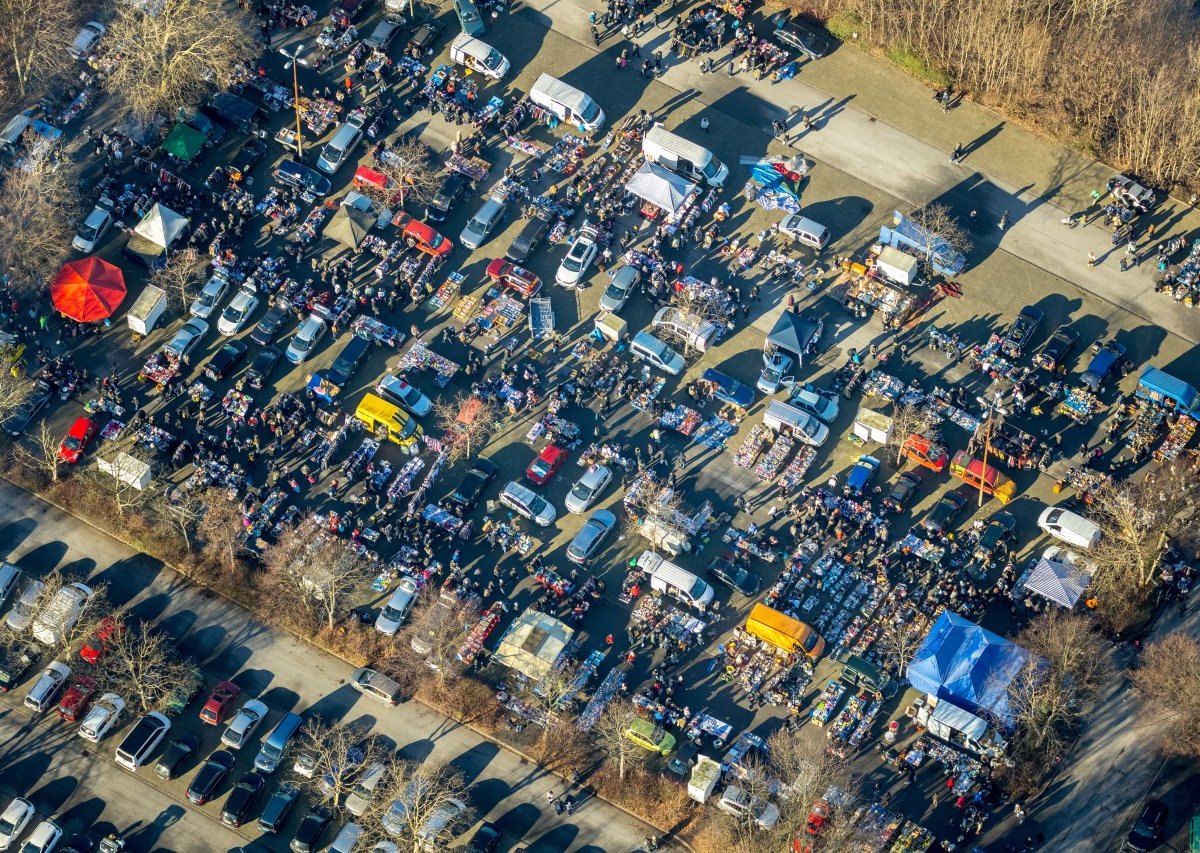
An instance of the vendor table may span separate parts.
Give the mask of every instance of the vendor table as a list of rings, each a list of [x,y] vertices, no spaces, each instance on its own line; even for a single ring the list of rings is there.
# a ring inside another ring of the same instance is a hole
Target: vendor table
[[[576,724],[580,730],[587,731],[595,725],[605,709],[618,692],[625,679],[626,674],[624,669],[615,666],[608,673],[581,713]]]
[[[372,341],[377,344],[394,348],[398,348],[406,338],[405,333],[393,327],[387,325],[368,315],[361,315],[355,319],[351,327],[351,331],[358,336]]]
[[[1164,442],[1154,454],[1154,458],[1161,462],[1175,459],[1184,451],[1195,435],[1197,423],[1192,417],[1184,415],[1179,417],[1175,425],[1171,427]]]
[[[919,537],[913,533],[908,533],[897,546],[901,550],[905,550],[924,560],[933,563],[939,563],[944,555],[945,549]]]
[[[460,296],[462,283],[466,277],[460,272],[454,271],[449,274],[446,280],[427,301],[431,310],[443,310],[453,303]]]
[[[421,511],[421,517],[425,520],[430,521],[453,534],[465,538],[470,536],[471,528],[467,522],[435,504],[426,504]]]
[[[827,737],[832,740],[847,740],[857,727],[869,703],[869,697],[865,694],[852,695],[827,732]]]
[[[845,685],[835,679],[830,679],[814,705],[811,714],[811,722],[815,725],[822,727],[832,718],[847,689]]]
[[[803,444],[792,461],[780,476],[779,484],[782,488],[786,488],[789,493],[794,494],[802,488],[807,471],[815,457],[815,448],[809,445]]]
[[[897,378],[878,370],[873,370],[866,378],[862,386],[862,392],[865,397],[871,398],[886,399],[890,401],[896,401],[904,392],[906,388],[905,384]]]
[[[754,464],[763,446],[772,434],[771,430],[763,424],[754,424],[754,426],[734,455],[734,464],[746,470],[750,470]]]
[[[912,821],[906,821],[896,837],[891,853],[926,853],[933,845],[936,839],[928,830]]]
[[[457,659],[466,664],[472,663],[482,649],[484,643],[499,623],[503,609],[502,602],[494,602],[480,617],[478,621],[468,634],[465,640],[458,650]]]
[[[733,731],[733,726],[730,724],[704,713],[699,713],[688,722],[685,732],[688,737],[694,739],[702,734],[707,735],[722,745],[727,742]]]
[[[477,157],[466,157],[462,155],[454,154],[445,162],[448,170],[460,173],[472,181],[481,182],[485,180],[490,170],[490,162]]]
[[[1066,416],[1081,424],[1087,423],[1090,419],[1100,408],[1101,404],[1097,397],[1085,388],[1080,387],[1071,390],[1066,397],[1058,406],[1057,412]]]
[[[447,385],[459,368],[459,365],[432,351],[424,342],[417,340],[402,357],[398,366],[400,370],[421,370],[430,369],[437,372],[434,382],[437,387],[443,388]]]
[[[659,420],[660,425],[674,430],[686,436],[692,436],[701,424],[701,416],[697,411],[681,404],[676,404],[673,408],[663,413]]]
[[[717,415],[711,415],[698,426],[693,436],[695,442],[704,446],[718,451],[724,449],[727,441],[736,434],[737,425]]]
[[[780,434],[775,437],[770,449],[754,469],[755,476],[760,480],[769,481],[775,477],[795,446],[795,441],[790,437]]]

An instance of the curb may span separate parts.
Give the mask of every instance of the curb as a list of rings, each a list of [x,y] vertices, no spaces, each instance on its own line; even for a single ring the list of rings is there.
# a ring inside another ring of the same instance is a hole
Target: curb
[[[88,518],[71,510],[54,500],[20,485],[4,474],[0,474],[0,479],[15,488],[40,500],[135,552],[161,561],[164,566],[191,583],[243,610],[253,618],[349,665],[358,665],[310,638],[303,637],[287,627],[263,619],[240,603],[196,579],[170,562],[147,552],[117,534],[107,531]],[[558,774],[545,768],[522,750],[490,735],[471,723],[458,720],[448,715],[443,710],[415,696],[409,701],[415,701],[423,707],[470,730],[483,740],[498,746],[534,766],[543,769],[546,773],[562,779]],[[665,834],[669,830],[663,830],[596,792],[592,790],[592,795],[633,819]],[[693,848],[681,839],[672,837],[672,842],[693,853]]]

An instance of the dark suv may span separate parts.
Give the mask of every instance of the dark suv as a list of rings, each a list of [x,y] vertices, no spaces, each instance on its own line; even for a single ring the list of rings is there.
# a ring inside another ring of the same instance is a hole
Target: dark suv
[[[462,176],[453,173],[445,176],[436,194],[426,207],[426,220],[436,222],[444,221],[464,194],[466,183]]]
[[[346,384],[370,352],[371,348],[370,341],[357,335],[353,335],[343,348],[326,374],[327,380],[339,388]]]
[[[543,208],[538,208],[513,241],[506,253],[506,258],[516,263],[524,263],[540,243],[551,226],[553,215]]]
[[[1119,342],[1111,339],[1097,349],[1086,370],[1081,377],[1081,382],[1093,392],[1103,391],[1113,381],[1126,375],[1132,365],[1127,356],[1127,347]]]
[[[496,465],[486,458],[480,457],[470,468],[452,494],[445,501],[453,511],[460,516],[468,513],[474,509],[487,486],[496,475],[498,471]]]

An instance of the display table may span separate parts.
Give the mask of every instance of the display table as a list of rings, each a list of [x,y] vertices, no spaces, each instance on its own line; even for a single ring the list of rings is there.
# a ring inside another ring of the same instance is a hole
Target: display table
[[[795,446],[795,442],[792,438],[781,434],[776,437],[769,450],[755,468],[754,473],[759,480],[770,481],[775,477]]]
[[[1085,388],[1080,387],[1071,390],[1058,406],[1057,412],[1066,416],[1080,424],[1086,424],[1096,412],[1100,409],[1101,405],[1097,397]]]
[[[811,722],[819,727],[824,727],[833,716],[847,690],[846,686],[836,679],[830,679],[815,704],[811,712]]]
[[[434,370],[437,374],[434,380],[435,385],[440,388],[445,388],[459,368],[458,364],[432,351],[424,342],[417,340],[402,357],[398,365],[399,370]]]
[[[763,446],[772,435],[772,431],[762,423],[755,425],[734,454],[734,465],[749,471],[753,466]]]
[[[676,431],[686,436],[692,436],[701,424],[701,416],[697,411],[681,404],[676,404],[673,408],[662,415],[659,420],[660,425]]]
[[[1154,458],[1161,462],[1173,460],[1182,453],[1195,435],[1197,423],[1194,419],[1188,416],[1180,416],[1176,424],[1171,427],[1164,442],[1154,454]]]

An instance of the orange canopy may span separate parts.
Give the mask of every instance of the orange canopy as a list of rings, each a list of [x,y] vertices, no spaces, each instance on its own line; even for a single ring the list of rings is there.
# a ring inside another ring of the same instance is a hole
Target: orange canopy
[[[97,257],[89,257],[66,263],[50,286],[51,299],[57,311],[70,318],[82,322],[96,322],[111,316],[126,296],[126,289],[121,269]]]

